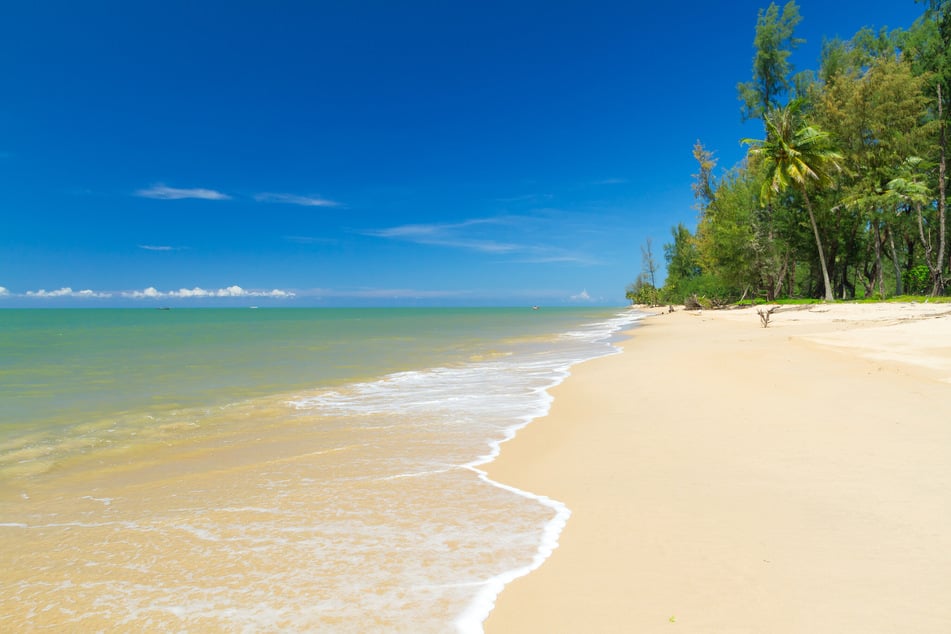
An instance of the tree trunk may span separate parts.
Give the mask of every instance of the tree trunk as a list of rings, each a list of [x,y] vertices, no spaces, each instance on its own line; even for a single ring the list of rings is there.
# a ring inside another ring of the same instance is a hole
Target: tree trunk
[[[891,257],[896,278],[895,285],[895,293],[897,297],[903,294],[903,283],[899,258],[895,244],[894,237],[894,232],[886,227],[886,232],[888,236],[889,243],[891,251]]]
[[[854,292],[850,293],[851,286],[849,282],[848,275],[849,268],[847,265],[842,267],[841,272],[841,283],[842,293],[841,297],[844,299],[849,299]]]
[[[802,187],[802,191],[816,241],[825,290],[824,297],[825,301],[834,301],[833,293],[823,249],[817,225],[810,200],[806,192],[805,187]]]
[[[946,124],[943,113],[943,99],[940,81],[937,85],[938,103],[938,116],[940,124],[939,151],[938,190],[939,243],[937,275],[933,275],[933,285],[932,296],[942,295],[944,288],[944,283],[942,271],[946,245],[946,145],[947,141],[946,132]],[[951,268],[951,262],[948,267]]]
[[[884,269],[882,259],[882,246],[883,242],[881,236],[881,230],[877,220],[873,224],[874,228],[875,250],[877,277],[877,282],[879,290],[879,295],[881,299],[885,299],[884,282]]]
[[[790,258],[790,254],[787,250],[786,257],[790,259],[787,271],[787,280],[786,285],[788,298],[796,295],[796,289],[795,285],[796,275],[796,262],[795,258]]]
[[[930,238],[926,238],[924,228],[922,207],[921,203],[916,203],[915,206],[917,217],[920,238],[924,249],[925,260],[932,278],[932,297],[940,293],[939,287],[942,278],[941,273],[941,269],[943,264],[940,258],[933,260],[933,251]]]

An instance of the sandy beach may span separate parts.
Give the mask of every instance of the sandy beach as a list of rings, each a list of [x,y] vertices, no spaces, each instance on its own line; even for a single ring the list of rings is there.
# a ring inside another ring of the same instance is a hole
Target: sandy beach
[[[951,304],[883,304],[879,305],[821,305],[773,313],[768,329],[761,326],[755,309],[658,314],[644,320],[623,345],[625,353],[581,364],[555,391],[551,413],[522,430],[488,469],[493,479],[565,502],[572,512],[556,551],[538,570],[507,585],[485,625],[486,632],[715,632],[946,633],[951,631]]]

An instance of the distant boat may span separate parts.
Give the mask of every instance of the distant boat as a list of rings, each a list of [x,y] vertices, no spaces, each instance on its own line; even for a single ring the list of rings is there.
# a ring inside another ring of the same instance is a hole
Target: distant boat
[[[253,309],[258,309],[258,306],[251,306],[248,308]]]
[[[158,307],[157,310],[161,310],[166,311],[171,310],[170,307]]]
[[[535,305],[533,307],[532,305],[532,310],[539,310],[539,306]]]

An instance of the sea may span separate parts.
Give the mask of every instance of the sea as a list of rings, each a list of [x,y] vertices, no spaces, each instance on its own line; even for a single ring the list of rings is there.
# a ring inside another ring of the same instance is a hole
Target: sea
[[[554,548],[571,511],[557,500],[490,480],[482,469],[520,428],[545,415],[552,401],[549,392],[577,363],[618,352],[619,337],[643,315],[624,308],[442,308],[0,309],[0,631],[327,632],[479,632],[504,584],[537,568]]]

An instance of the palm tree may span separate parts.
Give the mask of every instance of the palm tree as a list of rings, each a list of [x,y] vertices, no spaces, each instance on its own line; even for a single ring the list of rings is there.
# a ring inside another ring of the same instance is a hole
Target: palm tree
[[[921,169],[926,165],[922,158],[912,157],[905,160],[900,170],[901,176],[895,178],[888,183],[885,195],[889,200],[905,204],[914,208],[916,212],[919,236],[925,251],[925,260],[932,278],[931,296],[942,295],[944,288],[944,282],[942,271],[945,247],[944,223],[939,223],[938,232],[938,252],[935,258],[931,228],[926,234],[923,216],[923,207],[930,204],[934,199],[932,191],[922,179]]]
[[[823,248],[811,202],[807,190],[807,183],[813,182],[821,187],[828,187],[833,183],[829,170],[841,170],[838,162],[843,157],[829,148],[827,133],[813,126],[801,125],[799,101],[795,101],[784,107],[771,109],[764,117],[766,140],[744,139],[743,143],[751,146],[749,156],[763,159],[767,175],[762,187],[761,200],[765,204],[794,185],[802,194],[814,234],[825,287],[825,300],[830,302],[834,299]]]

